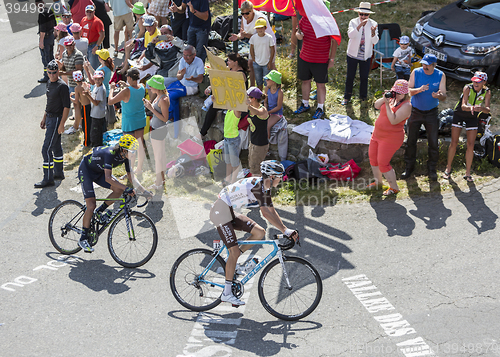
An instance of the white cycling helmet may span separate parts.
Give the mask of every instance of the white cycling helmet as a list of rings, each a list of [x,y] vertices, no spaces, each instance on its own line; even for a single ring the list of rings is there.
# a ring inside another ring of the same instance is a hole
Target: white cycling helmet
[[[280,176],[284,174],[285,170],[283,166],[279,161],[275,160],[267,160],[262,162],[261,161],[260,169],[262,174],[267,176],[271,176],[275,175]]]

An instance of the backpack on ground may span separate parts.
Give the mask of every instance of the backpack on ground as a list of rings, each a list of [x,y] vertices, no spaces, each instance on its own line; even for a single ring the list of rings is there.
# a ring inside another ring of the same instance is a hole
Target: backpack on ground
[[[495,166],[500,168],[500,135],[495,135],[490,137],[489,136],[486,140],[485,145],[486,154],[488,157],[488,161],[494,165]]]

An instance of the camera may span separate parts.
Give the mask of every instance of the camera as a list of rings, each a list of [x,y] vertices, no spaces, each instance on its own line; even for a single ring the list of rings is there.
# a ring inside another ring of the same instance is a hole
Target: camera
[[[389,99],[397,97],[396,96],[396,92],[392,91],[388,91],[390,92],[385,92],[384,96]]]

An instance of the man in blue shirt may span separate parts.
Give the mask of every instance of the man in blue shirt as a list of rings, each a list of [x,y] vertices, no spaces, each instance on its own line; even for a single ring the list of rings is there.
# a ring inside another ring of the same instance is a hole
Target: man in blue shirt
[[[184,96],[197,94],[198,90],[198,84],[202,82],[205,70],[203,61],[198,57],[196,55],[196,50],[193,46],[187,45],[183,51],[183,56],[179,63],[179,69],[177,73],[177,80],[168,86],[167,88],[170,100],[169,115],[169,122],[174,122],[174,137],[177,138],[179,129],[178,124],[180,117],[179,99]]]
[[[425,126],[428,144],[428,160],[427,164],[428,176],[431,181],[437,181],[437,175],[436,167],[439,156],[438,139],[438,131],[439,127],[438,110],[439,100],[446,100],[446,78],[444,73],[436,68],[437,62],[436,56],[432,54],[426,54],[420,62],[422,67],[416,69],[411,73],[409,83],[409,91],[411,96],[412,112],[408,121],[407,138],[407,144],[404,157],[406,164],[406,169],[400,178],[405,179],[409,178],[414,170],[415,166],[417,147],[417,142],[421,125]]]
[[[199,58],[204,62],[207,56],[204,48],[208,43],[208,38],[211,26],[211,15],[209,7],[209,0],[182,0],[182,6],[178,6],[174,4],[169,8],[173,12],[183,13],[188,7],[189,27],[187,32],[188,44],[195,47]]]

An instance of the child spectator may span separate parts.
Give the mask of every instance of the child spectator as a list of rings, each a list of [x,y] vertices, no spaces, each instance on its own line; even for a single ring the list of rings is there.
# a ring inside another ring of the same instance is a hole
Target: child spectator
[[[75,121],[81,122],[82,127],[84,134],[84,146],[91,146],[91,139],[90,135],[91,123],[91,103],[89,98],[85,94],[84,96],[84,91],[89,89],[88,83],[84,82],[84,78],[81,71],[73,71],[73,79],[76,83],[75,91],[69,95],[74,105],[75,111]]]
[[[241,112],[237,111],[229,110],[226,114],[224,121],[224,160],[226,164],[226,178],[223,182],[223,186],[231,184],[237,181],[238,169],[240,165],[239,155],[240,153],[240,140],[238,126],[241,116]]]
[[[265,100],[266,96],[259,88],[251,87],[247,90],[248,100],[247,98],[248,110],[248,120],[251,132],[250,135],[249,154],[248,158],[250,170],[253,176],[261,176],[260,164],[266,157],[269,147],[269,143],[267,133],[267,121],[269,116],[266,108],[261,104]]]
[[[267,89],[265,102],[265,106],[268,112],[269,116],[267,127],[268,138],[270,138],[271,129],[283,116],[283,92],[281,88],[281,80],[282,76],[281,73],[275,70],[271,70],[264,78],[266,81],[266,87]]]
[[[106,89],[103,85],[104,72],[100,70],[96,70],[93,76],[95,84],[91,93],[89,90],[84,91],[84,94],[88,97],[91,102],[91,122],[92,122],[90,135],[91,139],[91,143],[93,147],[102,146],[103,130],[103,124],[105,119],[106,97]]]
[[[410,40],[408,36],[401,36],[399,43],[401,45],[393,52],[393,61],[391,66],[391,70],[397,73],[397,79],[402,79],[409,80],[411,69],[411,60],[413,49],[409,45]]]
[[[266,33],[267,23],[264,19],[259,18],[255,24],[256,33],[250,39],[250,55],[253,60],[253,65],[257,87],[262,90],[263,86],[263,79],[265,75],[267,75],[272,68],[275,54],[275,48],[273,39],[270,35]]]

